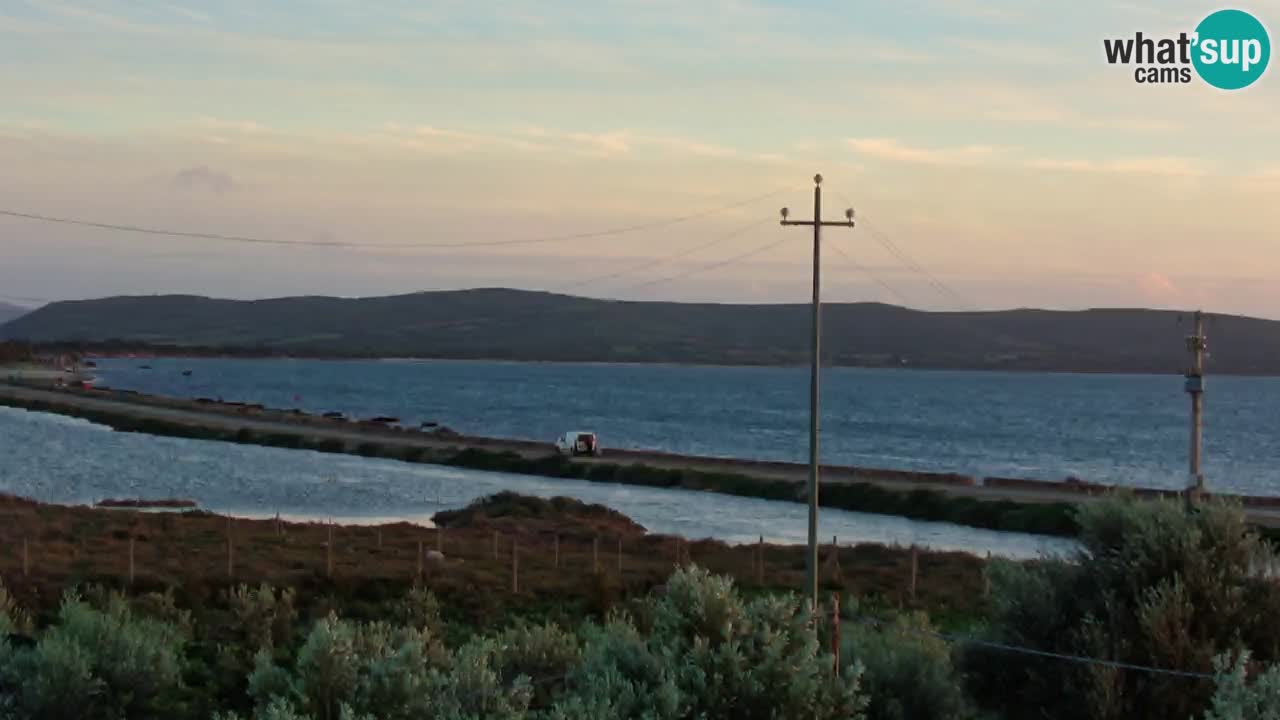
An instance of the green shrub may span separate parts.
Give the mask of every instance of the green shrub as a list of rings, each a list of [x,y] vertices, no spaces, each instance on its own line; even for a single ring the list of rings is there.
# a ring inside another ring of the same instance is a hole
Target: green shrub
[[[549,623],[541,625],[521,624],[502,633],[496,640],[498,648],[496,666],[501,681],[507,685],[513,685],[520,676],[528,679],[532,690],[531,707],[537,708],[549,705],[553,694],[562,688],[567,674],[578,662],[580,652],[577,638],[554,624]]]
[[[256,590],[242,584],[229,591],[227,601],[242,640],[239,645],[251,655],[263,650],[269,652],[288,639],[297,616],[294,590],[290,588],[277,591],[266,583],[262,583]]]
[[[134,616],[126,601],[115,595],[101,611],[93,608],[76,596],[69,593],[60,608],[56,624],[45,631],[33,648],[18,648],[7,642],[0,643],[0,695],[8,695],[7,702],[19,717],[44,718],[109,718],[161,716],[173,710],[181,700],[183,639],[178,628],[163,622]]]
[[[781,718],[859,718],[864,702],[859,692],[859,669],[850,666],[839,678],[832,671],[832,657],[821,650],[802,601],[792,595],[744,601],[728,578],[714,576],[701,569],[688,568],[672,574],[663,596],[654,602],[647,642],[624,620],[616,617],[605,630],[589,633],[582,667],[570,675],[569,694],[551,713],[556,718],[635,717],[637,708],[649,708],[639,717],[728,719]]]
[[[1232,659],[1230,655],[1222,655],[1215,659],[1217,689],[1212,699],[1210,708],[1203,720],[1280,720],[1280,666],[1272,666],[1257,674],[1252,683],[1247,682],[1247,669],[1249,662],[1249,653],[1245,652]]]
[[[1011,645],[1153,667],[1211,673],[1216,654],[1249,650],[1268,663],[1280,658],[1280,628],[1273,622],[1280,610],[1280,588],[1258,570],[1275,566],[1276,555],[1247,528],[1240,507],[1222,502],[1206,503],[1189,515],[1178,503],[1109,498],[1084,505],[1079,515],[1081,549],[1072,559],[1024,565],[998,562],[991,567],[992,597],[991,638]],[[1214,688],[1210,682],[1008,653],[976,647],[966,652],[964,665],[976,698],[1010,718],[1064,718],[1190,717],[1204,712]]]
[[[584,645],[580,664],[569,673],[567,679],[569,691],[547,715],[552,720],[595,720],[599,718],[645,718],[649,720],[674,720],[679,717],[682,704],[681,693],[676,684],[673,670],[663,655],[656,653],[631,622],[623,616],[615,616],[602,626],[588,626],[584,631]]]
[[[439,600],[429,591],[420,587],[415,587],[393,605],[393,618],[397,624],[428,632],[432,637],[439,637],[444,629]]]
[[[521,674],[506,680],[503,676],[504,658],[520,658],[519,654],[505,654],[501,645],[492,639],[473,639],[451,656],[428,632],[415,628],[395,627],[382,623],[353,623],[331,615],[317,622],[299,651],[292,669],[278,665],[261,652],[248,686],[257,704],[257,718],[288,711],[318,720],[337,720],[350,717],[375,717],[381,720],[428,718],[523,718],[532,695],[529,678]]]
[[[946,642],[932,635],[933,629],[925,615],[918,614],[898,617],[896,622],[885,627],[874,627],[863,624],[846,625],[842,638],[842,657],[857,660],[863,668],[863,686],[869,699],[866,713],[868,720],[949,720],[972,717],[959,676],[952,664],[950,647]]]

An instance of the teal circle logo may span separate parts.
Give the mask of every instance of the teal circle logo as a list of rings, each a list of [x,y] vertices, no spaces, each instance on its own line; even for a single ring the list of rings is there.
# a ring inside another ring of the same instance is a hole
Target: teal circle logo
[[[1219,89],[1236,90],[1249,86],[1261,77],[1267,68],[1270,56],[1270,39],[1265,27],[1252,15],[1239,9],[1218,10],[1204,18],[1197,27],[1192,60],[1196,71],[1205,82]]]

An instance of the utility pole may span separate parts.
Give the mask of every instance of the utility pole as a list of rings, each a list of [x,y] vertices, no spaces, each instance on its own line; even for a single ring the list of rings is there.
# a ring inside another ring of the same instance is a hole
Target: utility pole
[[[813,226],[812,316],[809,443],[808,514],[807,589],[812,613],[818,612],[818,533],[819,477],[819,388],[821,337],[821,297],[820,292],[821,228],[825,226],[840,227],[853,227],[853,209],[846,209],[844,222],[823,222],[821,218],[821,189],[822,175],[814,175],[814,201],[813,220],[788,220],[789,210],[784,207],[781,211],[781,225],[786,226]]]
[[[1191,413],[1189,459],[1190,483],[1187,493],[1189,501],[1198,500],[1205,490],[1204,477],[1201,471],[1202,416],[1204,383],[1203,378],[1205,352],[1207,348],[1207,340],[1204,334],[1203,314],[1200,310],[1194,314],[1194,334],[1186,336],[1186,345],[1191,357],[1190,367],[1186,374],[1185,388],[1191,399]]]

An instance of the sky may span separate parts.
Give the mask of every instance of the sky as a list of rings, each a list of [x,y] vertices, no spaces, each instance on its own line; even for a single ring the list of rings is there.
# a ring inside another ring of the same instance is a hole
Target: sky
[[[805,302],[811,289],[812,232],[776,223],[783,204],[802,220],[812,215],[813,174],[823,173],[824,218],[855,207],[858,227],[824,230],[823,295],[830,301],[874,300],[937,310],[1148,306],[1280,317],[1280,241],[1280,68],[1245,90],[1224,93],[1202,84],[1138,85],[1130,69],[1106,64],[1102,39],[1187,32],[1217,6],[1201,2],[872,0],[619,0],[480,3],[449,0],[224,0],[202,3],[174,0],[0,0],[0,211],[313,245],[245,243],[140,234],[0,216],[0,300],[26,302],[123,294],[190,293],[239,299],[307,294],[368,296],[436,289],[507,286],[616,298],[740,302]],[[1280,28],[1280,0],[1235,5]]]

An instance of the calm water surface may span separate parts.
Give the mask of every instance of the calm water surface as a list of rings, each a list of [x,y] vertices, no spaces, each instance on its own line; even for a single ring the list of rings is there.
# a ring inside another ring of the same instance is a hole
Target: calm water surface
[[[335,410],[359,417],[391,415],[413,424],[430,419],[464,432],[501,437],[551,439],[568,430],[595,430],[606,445],[734,457],[803,461],[807,458],[808,369],[444,361],[138,360],[101,360],[98,376],[106,385],[168,395],[217,397],[316,412]],[[836,369],[823,372],[823,461],[890,468],[1056,479],[1072,475],[1097,481],[1174,489],[1186,485],[1188,400],[1178,376],[1156,376]],[[1211,487],[1260,495],[1280,495],[1280,378],[1210,377],[1207,384],[1204,467]]]
[[[298,518],[333,517],[358,523],[397,518],[426,523],[437,510],[461,507],[481,496],[508,489],[543,497],[563,495],[616,508],[654,532],[748,543],[760,535],[774,542],[799,543],[806,539],[806,508],[802,505],[686,491],[635,487],[482,472],[323,453],[116,432],[84,420],[0,407],[0,491],[61,503],[85,503],[105,497],[182,497],[196,500],[205,509],[253,516],[283,515]],[[863,541],[993,553],[1016,558],[1066,551],[1072,544],[1064,540],[825,509],[821,519],[821,537],[839,536],[841,543]]]

